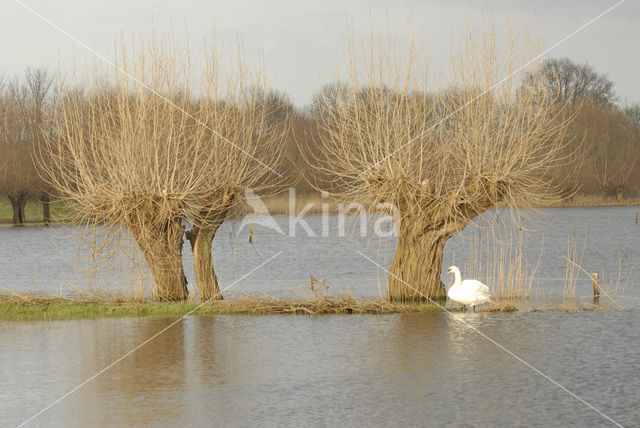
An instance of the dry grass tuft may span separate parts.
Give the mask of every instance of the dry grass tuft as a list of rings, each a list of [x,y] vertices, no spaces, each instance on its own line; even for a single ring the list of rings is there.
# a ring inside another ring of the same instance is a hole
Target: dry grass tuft
[[[492,306],[482,310],[482,312],[515,312],[520,310],[515,306],[505,302],[498,302]]]
[[[213,313],[244,314],[303,314],[310,315],[333,314],[373,314],[412,313],[439,310],[438,306],[431,304],[410,304],[394,303],[379,299],[375,300],[358,300],[349,294],[345,294],[337,297],[319,296],[306,300],[302,299],[296,300],[280,299],[270,296],[263,298],[249,296],[242,299],[232,299],[222,302],[210,302],[203,306],[197,313],[201,314]]]

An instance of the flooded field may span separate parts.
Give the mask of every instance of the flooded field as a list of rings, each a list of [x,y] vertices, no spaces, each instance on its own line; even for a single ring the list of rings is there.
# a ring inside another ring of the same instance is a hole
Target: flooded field
[[[618,294],[640,297],[640,272],[635,268],[640,260],[640,248],[637,244],[640,226],[635,224],[636,207],[611,207],[607,208],[548,208],[536,215],[536,221],[522,220],[524,231],[512,226],[509,212],[493,211],[484,217],[493,223],[502,222],[507,225],[491,229],[481,220],[481,229],[470,226],[462,234],[451,239],[445,248],[443,278],[449,265],[456,264],[461,268],[463,278],[473,276],[490,284],[487,266],[493,266],[494,244],[504,251],[520,248],[526,269],[531,272],[540,263],[535,273],[532,291],[562,297],[567,270],[567,256],[571,256],[589,272],[598,272],[603,286],[609,290],[620,289]],[[330,217],[327,237],[322,235],[322,217],[305,217],[310,229],[317,236],[310,236],[299,224],[291,237],[288,217],[275,217],[283,234],[258,226],[253,227],[253,243],[248,242],[249,227],[240,228],[240,222],[226,222],[214,239],[214,257],[216,271],[223,287],[234,282],[261,263],[280,252],[278,257],[233,286],[231,292],[256,294],[265,293],[279,297],[305,296],[309,294],[309,276],[327,280],[331,287],[329,293],[349,292],[358,297],[377,297],[384,293],[387,274],[362,256],[358,251],[389,268],[397,242],[392,238],[379,238],[372,232],[373,221],[369,219],[366,236],[361,236],[357,218],[346,223],[344,237],[339,236],[338,217]],[[99,254],[94,258],[89,257],[86,248],[77,246],[79,242],[88,245],[93,241],[89,238],[81,239],[75,231],[57,226],[49,230],[36,227],[1,227],[0,259],[1,285],[16,291],[50,295],[75,295],[93,287],[106,293],[122,291],[128,292],[136,281],[140,281],[139,268],[132,268],[128,247],[109,258]],[[591,279],[575,267],[576,296],[592,296]],[[191,288],[196,284],[190,247],[186,242],[183,254],[185,271]],[[568,255],[568,244],[574,245],[577,254]],[[475,251],[482,260],[477,264],[471,256]],[[624,306],[634,306],[635,299],[626,299]]]
[[[638,275],[633,266],[640,260],[634,208],[544,209],[544,223],[524,223],[524,229],[535,227],[540,231],[523,234],[522,254],[532,268],[542,259],[535,276],[535,287],[562,297],[570,241],[579,249],[581,265],[590,272],[600,272],[606,289],[627,285],[622,301],[630,310],[578,312],[454,313],[332,316],[196,316],[180,322],[31,421],[29,426],[144,426],[317,425],[380,426],[384,425],[561,426],[614,426],[607,417],[624,426],[633,426],[640,418],[640,318],[636,306]],[[138,318],[47,322],[0,322],[0,426],[17,426],[173,322],[175,318]],[[216,265],[223,288],[280,250],[283,254],[236,285],[233,292],[285,296],[308,293],[309,275],[328,279],[331,294],[346,290],[360,297],[377,297],[384,289],[385,274],[356,252],[360,251],[388,267],[395,242],[360,236],[357,230],[349,239],[334,235],[310,237],[300,228],[294,237],[256,228],[252,245],[247,242],[248,231],[228,224],[216,238]],[[22,292],[75,294],[92,284],[81,268],[88,263],[85,254],[60,226],[47,231],[36,227],[4,228],[0,228],[0,285]],[[493,236],[485,229],[479,239],[474,229],[450,241],[445,251],[445,267],[456,262],[464,271],[475,244],[481,255]],[[127,273],[112,267],[101,272],[103,280],[125,285]],[[575,294],[589,296],[592,284],[586,275],[579,274]],[[509,354],[505,348],[588,403],[593,409]],[[194,283],[189,251],[185,247],[185,265],[190,283]],[[307,223],[320,235],[320,218],[310,217]],[[278,218],[285,233],[288,219]]]

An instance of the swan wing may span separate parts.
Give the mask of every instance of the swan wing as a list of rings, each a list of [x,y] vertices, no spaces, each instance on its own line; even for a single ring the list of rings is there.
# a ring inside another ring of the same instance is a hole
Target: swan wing
[[[472,296],[483,297],[489,297],[489,289],[486,285],[479,281],[470,279],[462,281],[461,286],[464,294],[470,297]]]

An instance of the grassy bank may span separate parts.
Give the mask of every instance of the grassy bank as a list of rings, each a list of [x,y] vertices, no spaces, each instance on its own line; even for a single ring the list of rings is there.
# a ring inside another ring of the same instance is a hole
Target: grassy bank
[[[550,201],[541,207],[593,207],[616,206],[640,206],[640,199],[626,199],[618,202],[614,198],[604,199],[598,196],[575,196],[572,200]],[[321,215],[323,211],[323,204],[326,204],[327,212],[331,215],[339,214],[338,205],[317,193],[307,194],[301,193],[296,196],[295,210],[297,215],[301,213],[309,203],[313,205],[306,211],[306,215]],[[290,205],[287,193],[282,195],[264,197],[263,201],[271,214],[276,216],[289,215]],[[26,224],[37,224],[42,223],[42,203],[35,201],[29,201],[25,208]],[[61,201],[52,201],[51,207],[52,222],[60,222],[70,217],[73,208]],[[7,199],[0,200],[0,224],[11,224],[13,213],[11,205]],[[356,211],[349,211],[350,215]]]
[[[200,302],[158,302],[127,300],[89,300],[24,296],[0,295],[0,321],[45,320],[64,320],[131,317],[180,317],[197,308]],[[284,300],[272,298],[267,299],[250,297],[205,303],[193,313],[196,315],[252,315],[297,314],[315,315],[326,314],[377,314],[429,312],[442,310],[435,304],[400,304],[377,300],[358,300],[346,296],[338,298],[325,297],[307,300]]]
[[[42,223],[42,218],[43,212],[41,203],[36,201],[28,201],[25,207],[25,211],[26,223],[33,224]],[[71,210],[63,201],[53,201],[51,204],[51,222],[59,222],[68,217]],[[0,224],[12,224],[13,214],[11,203],[5,199],[0,199]]]

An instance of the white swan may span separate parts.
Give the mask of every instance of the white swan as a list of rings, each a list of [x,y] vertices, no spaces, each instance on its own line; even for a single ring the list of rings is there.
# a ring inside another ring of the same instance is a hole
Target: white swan
[[[461,280],[461,273],[457,266],[452,266],[447,270],[447,275],[453,273],[455,277],[455,282],[448,290],[447,295],[450,300],[467,306],[471,306],[475,312],[475,306],[491,302],[489,288],[481,282],[473,279]]]

